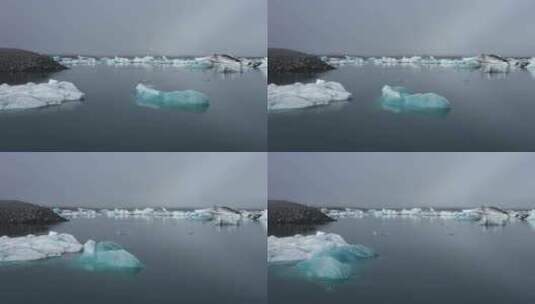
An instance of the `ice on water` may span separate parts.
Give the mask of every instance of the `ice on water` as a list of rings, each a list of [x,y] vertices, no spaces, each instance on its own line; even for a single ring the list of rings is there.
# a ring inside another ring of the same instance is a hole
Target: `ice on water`
[[[68,253],[82,253],[74,260],[77,264],[82,266],[85,270],[103,270],[127,268],[138,268],[142,267],[141,262],[133,255],[115,243],[106,241],[102,242],[96,242],[89,239],[83,246],[72,234],[62,233],[57,233],[52,231],[45,235],[30,235],[19,237],[11,237],[6,236],[0,237],[0,262],[23,262],[39,260],[54,257],[58,257]]]
[[[263,222],[267,221],[267,210],[241,210],[224,207],[215,207],[211,208],[207,208],[191,210],[169,210],[165,208],[160,208],[156,209],[152,208],[134,209],[102,209],[98,210],[81,208],[73,209],[67,209],[55,208],[54,211],[59,215],[68,218],[76,218],[80,217],[89,218],[93,218],[99,216],[104,216],[112,218],[126,218],[130,217],[139,218],[172,218],[180,220],[187,220],[207,222],[222,226],[225,225],[238,225],[245,221],[256,222]]]
[[[82,56],[72,57],[65,57],[55,56],[54,59],[60,63],[69,66],[83,65],[90,66],[101,64],[113,66],[172,66],[198,70],[213,69],[218,72],[225,73],[239,73],[263,68],[267,67],[267,58],[252,58],[236,57],[228,55],[216,54],[211,56],[192,58],[169,58],[165,56],[156,57],[152,56],[137,57],[131,58],[115,56],[116,57],[103,57],[99,58]]]
[[[84,95],[73,83],[65,81],[59,81],[51,79],[48,83],[44,83],[36,84],[31,82],[23,85],[16,85],[0,84],[0,110],[12,110],[38,108],[54,105],[58,105],[64,102],[69,101],[81,100],[84,96]]]
[[[411,94],[407,88],[385,85],[382,89],[382,97],[381,101],[384,107],[396,110],[400,112],[404,111],[421,110],[435,110],[437,109],[442,110],[451,108],[448,100],[444,97],[434,93],[421,93]]]
[[[165,92],[152,88],[140,83],[136,87],[136,102],[140,105],[153,108],[172,108],[190,111],[203,111],[207,109],[209,105],[209,97],[202,93],[194,90],[173,91]]]
[[[530,211],[518,210],[504,210],[493,207],[483,207],[479,208],[450,210],[440,210],[432,208],[391,209],[358,209],[354,208],[334,209],[323,208],[322,212],[331,217],[336,219],[347,218],[361,218],[367,216],[386,218],[394,218],[398,217],[413,218],[433,218],[450,219],[462,221],[469,221],[481,224],[487,226],[499,226],[504,225],[512,221],[521,221],[525,219],[529,221],[530,219],[535,220],[535,210]]]
[[[84,269],[90,271],[102,271],[128,269],[138,269],[143,267],[143,265],[137,257],[136,257],[116,243],[108,241],[96,242],[92,240],[88,240],[83,247],[83,254],[76,259],[76,263]]]
[[[60,256],[67,253],[76,253],[81,251],[83,247],[74,236],[64,233],[51,232],[47,235],[43,235],[37,236],[33,235],[29,235],[21,237],[12,237],[4,236],[0,237],[0,262],[16,262],[37,260]]]
[[[296,269],[306,277],[315,279],[334,280],[342,280],[347,279],[352,275],[355,265],[358,261],[376,256],[373,250],[362,245],[355,245],[347,243],[339,234],[319,232],[313,235],[298,235],[287,237],[268,236],[268,263],[284,264],[288,264]]]
[[[335,101],[345,101],[350,99],[351,95],[340,83],[331,81],[326,81],[318,79],[315,83],[296,83],[289,85],[284,85],[268,84],[268,111],[305,108],[310,107],[326,105]]]
[[[495,55],[480,54],[482,55],[472,57],[438,58],[431,56],[392,57],[369,57],[367,58],[354,56],[334,57],[329,57],[325,56],[321,58],[327,63],[334,66],[353,65],[360,66],[366,64],[375,65],[385,67],[392,67],[396,66],[420,68],[424,67],[429,68],[437,67],[461,69],[478,70],[484,73],[492,74],[499,73],[508,73],[513,70],[520,70],[525,69],[529,70],[534,68],[533,59],[519,58],[505,58]]]

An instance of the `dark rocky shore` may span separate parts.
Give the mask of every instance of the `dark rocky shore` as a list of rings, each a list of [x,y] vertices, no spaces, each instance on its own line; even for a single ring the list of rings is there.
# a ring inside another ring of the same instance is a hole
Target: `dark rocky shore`
[[[335,220],[326,215],[317,208],[307,206],[297,203],[287,201],[269,200],[268,203],[268,224],[273,224],[278,225],[282,224],[303,225],[311,225],[326,224]]]
[[[12,200],[0,200],[0,226],[15,225],[48,225],[68,221],[59,215],[58,215],[49,208],[39,206],[25,202]]]
[[[67,68],[53,60],[50,56],[40,54],[20,49],[0,48],[0,72],[18,73],[19,72],[53,72],[63,70]]]
[[[269,200],[268,203],[268,234],[278,236],[289,236],[297,234],[304,234],[314,232],[316,229],[316,225],[324,224],[335,221],[335,220],[324,214],[317,208],[307,206],[297,203],[287,201]]]
[[[286,73],[313,73],[322,72],[334,69],[332,66],[324,62],[317,56],[288,49],[270,48],[268,50],[268,74],[275,73],[275,74]]]

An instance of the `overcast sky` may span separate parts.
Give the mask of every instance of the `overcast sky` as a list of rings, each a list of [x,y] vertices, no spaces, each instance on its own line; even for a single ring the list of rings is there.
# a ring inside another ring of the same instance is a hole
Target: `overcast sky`
[[[234,207],[244,207],[265,208],[267,192],[266,153],[0,153],[0,199],[18,199],[50,206],[121,207],[153,206],[192,207],[223,205]]]
[[[454,207],[493,205],[508,207],[535,207],[535,153],[269,153],[269,188],[268,193],[270,199],[286,199],[320,206],[407,207],[417,206]]]
[[[535,55],[535,19],[533,15],[535,8],[535,1],[531,0],[401,0],[329,0],[269,0],[269,47],[283,47],[318,53],[345,53],[371,55],[427,54],[436,55],[453,55],[476,54],[484,52],[508,55]]]
[[[220,52],[242,55],[263,56],[266,52],[267,33],[266,0],[105,0],[92,0],[88,1],[74,0],[0,0],[0,47],[17,47],[46,53],[108,55],[122,54],[126,55],[145,54],[193,55]]]

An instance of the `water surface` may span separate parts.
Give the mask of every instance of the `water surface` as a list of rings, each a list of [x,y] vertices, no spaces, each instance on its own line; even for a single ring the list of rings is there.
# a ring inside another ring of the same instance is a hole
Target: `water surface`
[[[316,78],[339,82],[354,96],[350,102],[339,102],[321,107],[269,113],[268,138],[270,151],[531,151],[535,150],[535,138],[530,133],[534,128],[535,102],[534,77],[527,71],[513,71],[508,74],[485,74],[480,71],[442,67],[418,67],[396,66],[389,67],[366,64],[362,66],[347,65],[322,74],[310,75],[270,75],[270,82],[285,84],[297,81],[312,83]],[[432,92],[446,97],[451,103],[451,111],[401,112],[383,107],[380,101],[381,89],[386,84],[406,87],[416,93]]]
[[[248,223],[235,227],[217,227],[212,224],[175,219],[135,218],[113,219],[100,216],[92,219],[79,218],[51,227],[55,231],[73,234],[81,243],[90,238],[99,241],[107,240],[116,242],[133,254],[144,264],[144,268],[137,273],[125,272],[90,272],[79,269],[72,264],[77,255],[71,255],[40,261],[0,267],[0,293],[2,297],[2,303],[17,304],[50,303],[178,303],[266,303],[266,250],[265,231],[260,223]]]
[[[11,112],[0,112],[0,127],[1,133],[0,150],[5,151],[266,151],[266,80],[261,71],[248,71],[243,73],[225,74],[210,70],[190,70],[178,67],[147,65],[110,66],[98,64],[93,66],[82,65],[49,75],[0,75],[0,82],[22,83],[26,81],[45,82],[50,78],[72,82],[86,95],[84,101],[66,103],[60,106]],[[194,111],[175,109],[158,109],[137,105],[135,95],[135,88],[138,83],[150,85],[159,90],[170,91],[192,89],[206,94],[210,100],[210,107]]]
[[[516,222],[503,227],[486,228],[474,222],[466,222],[449,219],[411,218],[380,218],[366,216],[358,219],[341,219],[334,223],[319,227],[320,231],[338,233],[349,243],[358,243],[375,249],[379,257],[363,261],[352,279],[341,282],[321,282],[290,276],[276,267],[270,266],[268,273],[268,285],[269,303],[304,303],[308,304],[321,303],[439,303],[530,303],[535,301],[535,291],[532,285],[535,278],[535,267],[532,262],[535,251],[535,231],[528,223]]]

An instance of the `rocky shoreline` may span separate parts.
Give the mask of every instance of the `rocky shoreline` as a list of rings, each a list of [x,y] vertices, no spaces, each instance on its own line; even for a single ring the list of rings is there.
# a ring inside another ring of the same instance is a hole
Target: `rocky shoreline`
[[[54,72],[67,69],[68,68],[53,60],[50,56],[44,55],[29,51],[18,49],[4,48],[0,48],[0,72],[14,73],[27,72]]]
[[[0,200],[0,226],[21,225],[34,225],[38,226],[43,225],[47,225],[59,223],[67,221],[66,219],[58,215],[52,210],[49,208],[43,207],[25,202],[13,200]]]
[[[268,51],[268,74],[272,73],[276,74],[281,73],[314,73],[328,71],[336,68],[322,61],[320,57],[310,54],[287,49],[269,48]]]

